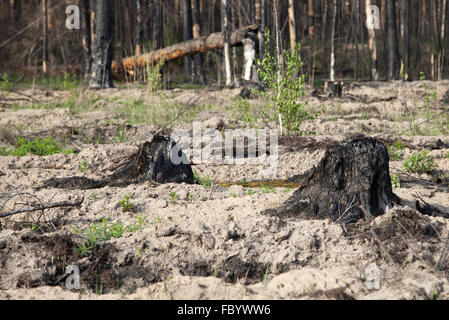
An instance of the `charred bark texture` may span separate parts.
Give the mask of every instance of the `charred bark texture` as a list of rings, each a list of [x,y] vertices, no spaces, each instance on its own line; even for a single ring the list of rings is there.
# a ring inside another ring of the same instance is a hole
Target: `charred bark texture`
[[[112,2],[108,0],[101,0],[96,1],[95,10],[95,35],[93,44],[92,57],[91,72],[89,82],[89,87],[94,89],[107,88],[113,87],[111,72],[112,53],[113,49],[112,40]]]
[[[361,219],[369,219],[383,214],[399,200],[392,190],[389,172],[389,159],[387,149],[383,144],[370,137],[364,137],[341,143],[330,147],[321,161],[318,165],[302,175],[291,178],[290,180],[299,182],[303,185],[279,208],[266,210],[266,213],[287,217],[297,217],[305,219],[329,219],[342,223],[351,223]]]
[[[146,181],[152,181],[160,183],[179,183],[184,182],[194,184],[193,172],[190,164],[188,164],[186,155],[177,147],[176,142],[169,138],[161,135],[156,135],[151,142],[145,142],[139,149],[135,156],[112,174],[101,180],[95,180],[80,176],[64,177],[63,178],[57,177],[46,180],[41,188],[48,187],[71,189],[86,189],[101,188],[107,186],[114,186],[119,187]],[[170,155],[175,152],[183,161],[178,164],[172,163]]]

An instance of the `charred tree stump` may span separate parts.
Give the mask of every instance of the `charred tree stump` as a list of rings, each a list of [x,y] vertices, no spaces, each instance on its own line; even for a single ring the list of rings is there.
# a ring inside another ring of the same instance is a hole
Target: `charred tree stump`
[[[305,219],[323,219],[327,218],[344,224],[354,222],[360,219],[369,219],[385,213],[387,209],[392,207],[394,203],[399,203],[399,199],[392,191],[389,169],[389,158],[387,149],[383,144],[372,138],[364,137],[345,142],[332,146],[326,151],[325,155],[318,165],[302,175],[291,178],[290,180],[300,182],[302,186],[297,190],[293,194],[280,208],[267,210],[265,213],[277,215],[284,217],[299,217]]]
[[[185,182],[190,184],[194,183],[193,172],[185,154],[177,146],[176,142],[169,138],[161,135],[155,135],[151,142],[146,142],[142,145],[132,159],[119,168],[112,174],[100,180],[95,180],[80,176],[64,177],[56,177],[48,180],[39,188],[49,187],[71,189],[86,189],[101,188],[107,186],[125,186],[134,183],[138,183],[146,181],[152,181],[160,183],[178,183]],[[182,161],[178,164],[173,163],[171,159],[171,155],[174,151]]]

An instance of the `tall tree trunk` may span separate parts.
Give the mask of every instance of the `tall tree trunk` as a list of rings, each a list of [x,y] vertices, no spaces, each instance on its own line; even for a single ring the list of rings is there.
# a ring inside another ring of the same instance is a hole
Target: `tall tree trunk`
[[[193,32],[193,39],[196,39],[200,38],[200,4],[199,0],[192,0],[192,10]],[[200,82],[198,83],[204,84],[206,83],[203,65],[203,58],[202,54],[198,54],[194,56],[195,78]]]
[[[399,60],[399,55],[398,40],[396,22],[396,13],[395,0],[387,0],[387,15],[388,37],[388,55],[389,59],[388,64],[388,80],[399,80],[400,73]]]
[[[314,9],[314,2],[317,0],[308,0],[308,16],[309,20],[308,33],[309,37],[313,37],[314,35],[314,14],[315,16]]]
[[[402,43],[401,48],[402,46],[403,68],[403,80],[406,81],[410,79],[410,20],[410,0],[402,0],[400,4],[401,4],[401,39]]]
[[[368,29],[368,35],[369,47],[371,55],[371,79],[375,81],[379,81],[379,73],[378,66],[377,53],[376,36],[375,29],[369,28]],[[369,13],[369,7],[371,4],[371,0],[365,0],[366,15],[368,17],[372,15],[372,13]]]
[[[183,41],[187,41],[193,38],[192,15],[192,11],[191,0],[183,0]],[[186,76],[189,75],[192,82],[194,80],[193,69],[193,59],[190,57],[185,57],[184,60],[184,72]]]
[[[144,27],[143,23],[144,17],[144,1],[140,0],[136,0],[136,27],[135,29],[136,33],[135,38],[136,44],[135,51],[135,55],[141,55],[143,52],[143,45]]]
[[[154,13],[155,11],[154,29],[153,50],[155,50],[160,49],[164,47],[164,38],[163,17],[161,4],[161,0],[155,0],[154,3],[155,8]]]
[[[48,0],[42,0],[42,4],[43,24],[43,48],[42,65],[43,73],[45,74],[47,73],[48,57]]]
[[[91,70],[91,40],[90,8],[90,0],[81,0],[82,12],[82,43],[84,55],[84,79],[87,80],[89,77]]]
[[[92,63],[89,83],[89,87],[94,89],[107,88],[113,87],[111,72],[112,53],[113,49],[112,36],[112,1],[108,0],[95,0],[95,34],[92,52]]]
[[[230,54],[229,33],[228,11],[227,0],[222,0],[222,27],[223,31],[225,34],[224,55],[225,73],[225,82],[226,86],[230,86],[231,84],[232,78],[231,71]]]
[[[337,7],[337,0],[333,0],[332,22],[331,27],[331,45],[330,66],[330,80],[331,82],[335,82],[335,29],[336,25]]]
[[[289,16],[289,24],[290,44],[290,49],[292,53],[295,50],[296,42],[296,26],[295,17],[294,0],[289,0],[288,14]]]
[[[273,13],[275,25],[276,50],[277,56],[277,84],[278,100],[281,93],[280,89],[281,85],[283,65],[283,61],[281,45],[281,37],[280,32],[281,34],[280,23],[280,13],[279,0],[273,0]],[[282,136],[283,132],[283,121],[281,113],[278,106],[275,107],[278,109],[278,117],[280,133]]]

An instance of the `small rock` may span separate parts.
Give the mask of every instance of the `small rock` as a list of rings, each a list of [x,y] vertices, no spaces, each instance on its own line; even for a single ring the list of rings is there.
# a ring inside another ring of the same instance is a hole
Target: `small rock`
[[[224,120],[217,117],[212,117],[212,118],[204,122],[204,124],[203,124],[205,128],[208,128],[220,130],[224,128],[225,126]]]
[[[168,206],[168,202],[166,200],[162,199],[158,200],[156,203],[156,207],[159,208],[166,208]]]
[[[189,195],[189,193],[185,190],[181,190],[177,192],[176,195],[179,200],[187,200]]]

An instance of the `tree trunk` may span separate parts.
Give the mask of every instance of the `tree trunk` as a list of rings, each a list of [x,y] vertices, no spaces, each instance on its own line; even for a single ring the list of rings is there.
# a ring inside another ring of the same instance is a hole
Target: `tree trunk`
[[[89,83],[89,87],[94,89],[107,88],[113,87],[111,72],[112,53],[113,49],[112,36],[112,1],[108,0],[97,0],[95,7],[95,34],[92,53],[92,65]]]
[[[401,33],[403,64],[403,80],[406,81],[410,79],[410,20],[410,0],[401,0]]]
[[[143,0],[136,0],[136,26],[135,31],[136,33],[135,38],[136,44],[135,51],[135,55],[141,55],[143,52],[143,43],[144,27],[143,23],[144,17],[144,13],[143,15],[144,9],[142,1]]]
[[[155,50],[160,49],[164,47],[164,38],[163,33],[164,35],[163,29],[164,31],[163,24],[163,18],[161,4],[160,0],[155,0],[154,4],[155,8],[155,14],[154,35],[153,50]]]
[[[180,43],[158,50],[153,51],[142,55],[123,59],[120,64],[114,61],[112,65],[113,74],[118,77],[124,71],[131,72],[133,69],[145,67],[147,65],[153,65],[162,59],[166,62],[173,60],[216,49],[224,48],[225,42],[225,32],[220,32],[218,33],[214,33],[208,36],[203,36],[198,39],[194,39],[189,41]],[[229,46],[241,45],[244,38],[251,37],[256,37],[255,33],[258,29],[258,25],[253,25],[238,29],[229,34]]]
[[[368,33],[369,47],[371,54],[371,76],[372,80],[377,81],[379,80],[379,72],[378,68],[377,51],[376,38],[375,29],[369,28],[367,29]],[[366,14],[368,18],[369,15],[369,7],[371,4],[371,0],[365,0]]]
[[[223,23],[222,29],[224,33],[225,37],[224,46],[224,53],[225,75],[225,83],[228,88],[231,84],[232,78],[231,72],[230,53],[229,33],[228,18],[228,13],[227,0],[222,0],[222,25]]]
[[[90,8],[90,0],[82,0],[82,29],[83,29],[82,34],[82,43],[84,55],[84,79],[88,79],[91,71],[91,57],[92,59],[91,52],[91,39]]]
[[[282,69],[283,71],[283,61],[281,45],[281,37],[280,32],[281,34],[280,23],[280,15],[279,0],[274,0],[273,5],[273,14],[275,22],[275,34],[276,42],[277,64],[277,84],[278,100],[281,93]],[[280,135],[284,134],[283,133],[283,122],[282,115],[279,109],[279,106],[275,106],[278,110],[278,116]]]
[[[183,41],[187,41],[193,38],[192,15],[191,0],[183,0]],[[190,75],[191,82],[194,78],[193,65],[193,59],[189,55],[184,58],[184,76]]]
[[[288,14],[289,14],[289,24],[290,44],[290,49],[292,53],[295,50],[296,42],[296,26],[295,17],[294,0],[289,0]]]
[[[308,34],[311,39],[314,35],[314,0],[308,0],[308,15],[309,21]]]
[[[333,0],[332,24],[331,27],[331,45],[330,66],[330,80],[331,82],[335,82],[335,28],[336,24],[337,8],[337,1]]]
[[[42,60],[43,58],[42,65],[43,73],[45,74],[47,73],[48,55],[48,0],[42,0],[42,4],[43,24],[43,53]]]
[[[399,80],[400,73],[399,62],[399,53],[397,32],[396,21],[396,10],[395,6],[396,0],[387,0],[387,15],[388,37],[388,55],[389,59],[388,64],[389,68],[388,69],[388,80]]]
[[[199,39],[200,37],[200,15],[199,11],[200,9],[200,5],[199,0],[192,0],[192,7],[193,35],[193,39]],[[203,66],[203,58],[202,54],[196,54],[194,57],[195,77],[198,82],[202,84],[206,83],[204,71]]]

